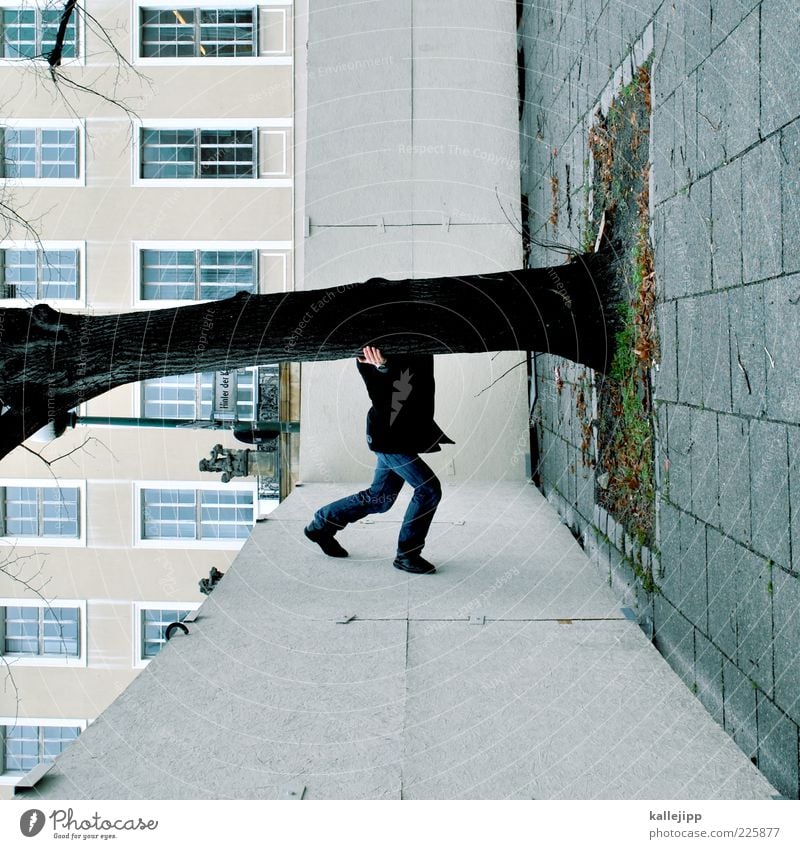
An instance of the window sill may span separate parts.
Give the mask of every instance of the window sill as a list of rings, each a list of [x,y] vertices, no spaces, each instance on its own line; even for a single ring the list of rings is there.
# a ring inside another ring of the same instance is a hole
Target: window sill
[[[141,178],[135,177],[132,184],[134,187],[155,188],[206,188],[210,189],[223,188],[259,189],[272,188],[291,188],[294,180],[290,177],[275,178],[271,177],[245,178],[219,178],[161,179]]]
[[[84,668],[88,667],[88,660],[85,654],[78,657],[37,656],[6,654],[0,656],[5,663],[11,668],[55,667],[64,668]]]
[[[151,67],[161,66],[165,67],[188,66],[196,67],[211,66],[233,66],[237,67],[248,66],[292,66],[294,62],[292,55],[277,55],[273,56],[233,57],[139,57],[132,63],[136,66]]]

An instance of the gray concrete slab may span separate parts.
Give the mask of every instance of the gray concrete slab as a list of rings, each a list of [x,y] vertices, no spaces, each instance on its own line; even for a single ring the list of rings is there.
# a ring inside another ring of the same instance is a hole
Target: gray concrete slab
[[[781,154],[778,136],[773,136],[746,153],[742,158],[743,280],[747,282],[766,279],[781,273]]]
[[[707,53],[707,45],[710,38],[709,16],[705,13],[703,22],[708,36],[702,40],[695,37],[690,48],[699,51],[702,62],[698,70],[697,89],[697,106],[699,118],[697,125],[698,163],[699,173],[704,174],[730,160],[759,139],[759,16],[756,9],[711,53]],[[698,6],[688,2],[683,7],[688,18]]]
[[[730,347],[727,295],[723,292],[710,294],[700,299],[701,305],[701,322],[704,328],[701,344],[701,355],[704,362],[703,379],[703,400],[701,406],[716,410],[729,411],[731,406]]]
[[[412,618],[437,620],[482,615],[488,618],[509,620],[575,618],[620,618],[619,604],[607,587],[594,581],[595,575],[584,554],[563,524],[543,531],[532,525],[495,525],[472,521],[460,526],[452,526],[425,548],[425,555],[440,566],[441,578],[433,594],[427,583],[414,582],[409,589],[409,611]]]
[[[800,22],[791,0],[709,0],[662,3],[637,0],[634,11],[652,15],[653,39],[650,203],[661,361],[655,380],[659,439],[656,445],[658,533],[653,616],[657,643],[687,685],[765,771],[791,797],[797,797],[797,693],[792,621],[800,563],[800,511],[792,505],[800,488],[800,389],[796,377],[799,241],[800,107],[792,57]],[[575,159],[593,121],[592,106],[612,75],[628,65],[629,42],[642,20],[625,5],[598,1],[538,3],[522,24],[528,98],[522,113],[522,182],[534,234],[545,238],[573,239],[562,202],[557,226],[545,224],[553,208],[549,178],[556,173],[563,185],[568,162],[577,176]],[[541,377],[559,363],[541,356],[536,360],[542,484],[547,492],[563,496],[562,516],[568,517],[580,475],[574,467],[577,444],[565,391],[557,395]],[[621,597],[632,597],[630,571],[615,548],[620,538],[610,530],[608,543],[602,515],[591,546],[608,554],[613,587]],[[781,743],[760,747],[761,717]],[[783,599],[765,594],[771,572],[774,589],[781,583]],[[550,257],[537,247],[530,263],[541,264]],[[587,203],[576,194],[572,218]]]
[[[667,410],[668,414],[667,423],[668,453],[669,465],[666,475],[666,492],[672,504],[687,510],[691,509],[692,493],[692,459],[693,445],[691,439],[691,422],[693,410],[681,405],[668,405]]]
[[[713,248],[712,257],[714,286],[718,288],[727,288],[739,285],[742,281],[742,187],[741,158],[712,173],[712,216]]]
[[[675,351],[677,347],[677,306],[675,302],[656,304],[656,319],[660,351]],[[655,375],[654,386],[654,395],[658,400],[676,401],[678,393],[677,368],[677,361],[675,356],[664,356]]]
[[[690,454],[692,461],[692,510],[697,517],[711,525],[719,526],[719,472],[717,414],[709,410],[700,409],[691,411],[691,439],[692,449]],[[726,348],[725,355],[725,366],[727,367],[728,353]],[[715,336],[711,329],[707,336]],[[714,367],[708,362],[709,368]],[[711,377],[706,373],[705,378]]]
[[[724,721],[722,687],[722,665],[723,655],[717,646],[695,628],[695,674],[694,691],[700,701],[719,725],[722,726]]]
[[[775,699],[781,706],[785,706],[786,713],[796,722],[800,722],[800,657],[796,649],[800,642],[800,617],[796,614],[800,607],[800,579],[777,569],[773,569],[772,584],[773,610],[774,617]]]
[[[732,397],[733,411],[757,416],[762,415],[766,405],[767,357],[764,350],[765,328],[764,284],[752,284],[729,291],[729,307]]]
[[[737,645],[737,607],[738,601],[736,573],[737,548],[733,540],[724,536],[714,529],[708,529],[707,536],[708,604],[709,635],[714,644],[732,659],[736,659]]]
[[[508,269],[499,258],[512,255],[512,248],[519,243],[519,235],[506,223],[500,202],[511,216],[517,214],[510,207],[511,197],[502,195],[499,203],[493,190],[491,200],[485,194],[481,195],[481,207],[463,204],[464,195],[454,195],[434,211],[426,213],[427,221],[436,220],[433,224],[418,223],[415,229],[416,236],[413,247],[414,274],[421,277],[495,272]],[[486,242],[474,238],[476,225],[489,237]],[[514,363],[522,359],[514,353]]]
[[[797,726],[792,722],[767,698],[760,696],[757,703],[758,731],[758,765],[764,772],[777,776],[773,780],[781,794],[788,799],[797,798],[800,788],[800,774],[798,770],[798,739]]]
[[[800,345],[800,326],[798,322],[798,304],[797,299],[800,295],[800,273],[765,282],[764,287],[765,331],[765,347],[768,352],[766,403],[769,418],[792,422],[800,422],[800,377],[797,372],[797,352]]]
[[[714,48],[733,31],[758,3],[758,0],[712,0],[711,9],[711,47]]]
[[[498,622],[480,627],[450,622],[432,639],[414,639],[425,627],[416,623],[410,630],[408,682],[408,720],[404,775],[405,798],[678,798],[693,797],[700,788],[722,798],[758,798],[760,781],[753,783],[755,771],[747,761],[731,751],[729,738],[715,725],[712,735],[699,730],[711,720],[672,671],[652,661],[657,653],[631,622],[519,623]]]
[[[718,415],[719,459],[719,479],[720,521],[722,529],[728,534],[740,542],[749,546],[751,539],[749,438],[749,426],[745,419],[733,416]]]
[[[782,242],[782,260],[784,272],[800,271],[800,121],[795,121],[783,130],[781,137],[781,178],[783,235]]]
[[[774,422],[751,420],[750,425],[750,459],[753,548],[785,568],[789,568],[790,558],[789,462],[786,426]]]
[[[729,660],[723,658],[723,688],[725,699],[724,727],[748,757],[755,757],[757,752],[756,690],[750,680]]]
[[[237,574],[220,583],[187,637],[177,637],[59,760],[58,774],[39,788],[46,795],[49,787],[62,798],[283,798],[287,784],[298,781],[309,785],[308,798],[396,798],[399,794],[399,765],[404,694],[405,622],[361,622],[345,626],[285,617],[279,618]]]
[[[442,522],[434,528],[431,550],[442,554],[442,572],[431,576],[409,576],[392,570],[390,558],[333,560],[306,544],[298,516],[333,492],[333,485],[302,486],[260,524],[185,635],[176,636],[110,708],[62,756],[32,794],[45,798],[285,798],[289,785],[304,785],[307,798],[767,798],[775,791],[713,721],[635,624],[621,617],[604,582],[538,491],[526,484],[471,484],[451,488],[442,504]],[[373,546],[393,540],[397,524],[382,521],[349,529]],[[475,557],[484,547],[495,551],[493,562]],[[489,613],[484,624],[470,624],[468,615]],[[345,612],[357,617],[345,625],[335,622]],[[469,599],[479,599],[480,610],[464,608]]]
[[[700,298],[681,298],[677,303],[678,331],[677,364],[679,401],[697,406],[703,402],[703,372],[704,364],[702,360],[704,328],[702,324],[702,304]]]
[[[761,5],[761,41],[763,53],[761,59],[761,133],[766,135],[800,114],[800,95],[796,81],[796,57],[793,46],[800,40],[800,18],[797,13],[797,6],[790,0],[765,0]]]
[[[791,568],[795,575],[800,575],[800,509],[794,506],[792,501],[800,491],[800,427],[796,426],[787,427],[789,454],[789,475],[791,554],[792,561]]]
[[[311,219],[311,237],[305,241],[305,252],[308,269],[305,281],[305,288],[317,288],[364,281],[375,276],[382,276],[388,279],[400,279],[408,277],[408,269],[412,259],[412,246],[404,227],[387,227],[381,232],[377,216],[393,214],[403,206],[394,197],[375,204],[375,217],[362,226],[352,227],[327,226],[321,219]]]

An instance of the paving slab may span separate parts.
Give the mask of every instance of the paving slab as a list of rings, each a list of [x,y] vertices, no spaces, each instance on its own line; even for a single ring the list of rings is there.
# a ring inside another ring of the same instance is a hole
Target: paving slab
[[[781,181],[782,203],[782,263],[784,272],[792,272],[800,270],[800,121],[796,120],[781,132]]]
[[[765,0],[761,5],[761,133],[766,135],[800,114],[800,92],[797,85],[795,48],[800,38],[800,17],[797,13],[797,7],[793,0]]]
[[[734,412],[758,416],[766,409],[767,357],[764,350],[765,326],[764,284],[752,284],[728,291],[729,306],[732,400]]]
[[[790,536],[789,467],[787,429],[783,424],[753,419],[750,423],[750,457],[753,548],[785,568],[790,568]]]
[[[723,530],[741,543],[750,544],[751,538],[749,439],[749,426],[746,420],[738,416],[718,415],[719,459],[719,475],[720,523]]]
[[[760,695],[757,705],[758,729],[758,763],[760,768],[776,776],[774,781],[781,794],[787,798],[797,798],[800,787],[800,775],[798,771],[798,737],[797,726],[767,698]]]
[[[745,282],[761,280],[778,275],[781,271],[781,234],[782,230],[781,193],[781,157],[779,137],[773,136],[746,153],[742,158],[742,184],[743,278]]]
[[[800,306],[797,301],[800,296],[800,274],[794,274],[764,283],[765,331],[765,346],[767,353],[767,384],[766,397],[767,415],[771,418],[791,422],[800,422],[800,377],[797,370],[797,353],[800,342]]]
[[[541,494],[525,481],[498,484],[475,482],[449,488],[431,544],[444,565],[438,575],[410,576],[391,569],[391,558],[327,559],[301,535],[309,503],[322,503],[339,485],[303,485],[260,524],[185,634],[176,635],[125,692],[66,750],[32,794],[44,798],[286,798],[288,787],[303,785],[306,798],[768,798],[775,791],[712,719],[637,626],[623,617],[604,581]],[[397,524],[380,522],[351,529],[355,547],[393,542]],[[345,624],[336,620],[349,613],[357,616]]]
[[[708,798],[753,798],[752,768],[747,760],[730,751],[730,740],[718,726],[707,736],[704,728],[711,718],[666,664],[653,664],[654,655],[661,659],[633,622],[576,623],[493,623],[480,627],[451,622],[431,639],[412,639],[421,625],[413,624],[410,634],[408,680],[408,720],[404,770],[405,798],[581,798],[588,799],[693,797],[697,791],[714,793]],[[718,791],[710,789],[722,777]]]
[[[760,85],[759,50],[759,15],[756,9],[711,53],[707,52],[707,42],[710,38],[709,16],[705,16],[704,24],[709,36],[705,43],[693,38],[692,49],[699,49],[698,61],[702,61],[697,73],[697,107],[699,118],[697,122],[698,172],[704,174],[725,163],[759,140],[759,93]],[[690,17],[696,3],[684,5]]]
[[[800,607],[800,579],[777,569],[773,569],[772,586],[773,608],[774,617],[775,699],[795,722],[800,722],[800,656],[797,651],[797,647],[800,643],[800,617],[796,614]]]
[[[741,158],[712,173],[712,181],[713,283],[716,288],[727,288],[739,285],[742,281],[742,185]]]

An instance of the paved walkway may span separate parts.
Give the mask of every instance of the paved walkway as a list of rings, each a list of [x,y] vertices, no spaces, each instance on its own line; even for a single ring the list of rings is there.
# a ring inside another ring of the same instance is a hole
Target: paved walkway
[[[32,794],[45,798],[288,798],[303,792],[305,798],[565,798],[769,798],[775,791],[701,706],[635,624],[625,618],[606,584],[537,489],[525,483],[448,485],[425,552],[441,569],[434,576],[408,576],[391,568],[391,556],[407,494],[389,514],[351,526],[340,537],[352,554],[348,560],[327,559],[301,533],[313,508],[351,488],[317,483],[299,488],[254,533],[185,636],[178,634],[125,692],[79,739]]]
[[[519,43],[524,55],[526,103],[522,118],[522,174],[533,233],[544,240],[580,245],[592,161],[587,142],[596,104],[620,88],[619,73],[637,65],[652,49],[651,208],[655,254],[660,365],[654,379],[659,569],[655,577],[659,592],[651,603],[640,590],[641,608],[653,623],[657,642],[711,713],[787,798],[800,793],[800,514],[800,371],[796,368],[800,336],[800,102],[795,55],[800,33],[798,6],[789,0],[640,0],[635,4],[592,0],[543,0],[526,4]],[[575,416],[579,372],[544,354],[537,363],[543,482],[548,495],[556,488],[578,516],[575,524],[614,539],[604,512],[594,513],[595,482],[580,462],[584,433]],[[554,184],[558,190],[558,226],[553,226]],[[549,258],[534,247],[533,265]],[[555,367],[565,383],[556,388]]]

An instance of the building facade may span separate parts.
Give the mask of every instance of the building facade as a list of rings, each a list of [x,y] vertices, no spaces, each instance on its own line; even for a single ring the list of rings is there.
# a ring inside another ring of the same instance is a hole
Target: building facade
[[[66,28],[58,83],[53,84],[45,57],[52,49],[63,3],[0,0],[0,187],[3,203],[13,210],[0,240],[0,307],[25,307],[42,300],[66,312],[114,313],[224,298],[240,291],[271,293],[293,290],[294,114],[293,4],[288,0],[245,3],[220,0],[180,6],[156,2],[80,1]],[[0,462],[0,648],[5,684],[0,690],[0,793],[6,794],[39,761],[52,758],[114,699],[163,646],[167,626],[201,605],[198,583],[214,567],[224,572],[254,524],[292,484],[297,436],[283,433],[274,444],[272,474],[221,479],[197,467],[217,443],[225,449],[248,448],[234,439],[232,425],[299,418],[299,369],[263,366],[224,372],[169,377],[125,386],[84,404],[77,412],[80,424],[52,443],[29,443]]]

